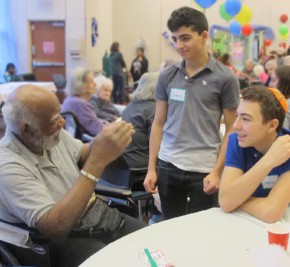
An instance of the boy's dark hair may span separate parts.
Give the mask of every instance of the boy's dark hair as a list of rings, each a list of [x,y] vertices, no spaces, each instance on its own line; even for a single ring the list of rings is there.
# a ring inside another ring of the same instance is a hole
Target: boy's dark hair
[[[168,20],[167,25],[168,29],[172,32],[176,32],[179,28],[183,26],[187,27],[191,27],[192,30],[197,32],[200,36],[204,31],[208,31],[208,23],[206,18],[204,14],[201,12],[195,9],[188,7],[182,7],[172,12],[170,17]]]
[[[278,119],[279,123],[278,128],[277,126],[276,131],[277,133],[281,131],[284,122],[285,116],[285,112],[282,107],[278,100],[272,92],[271,90],[270,90],[266,87],[261,85],[257,86],[251,86],[242,90],[241,92],[242,96],[242,99],[247,101],[254,102],[258,103],[260,106],[261,112],[263,119],[263,123],[266,123],[274,119]]]
[[[279,81],[278,80],[277,89],[279,90],[283,93],[286,98],[290,98],[290,66],[288,65],[281,65],[283,66],[278,66],[275,71],[277,77]]]

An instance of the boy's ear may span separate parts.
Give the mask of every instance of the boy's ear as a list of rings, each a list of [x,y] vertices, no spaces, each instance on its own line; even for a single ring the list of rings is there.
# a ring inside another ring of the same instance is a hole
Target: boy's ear
[[[207,31],[203,31],[201,35],[202,35],[202,36],[206,41],[208,38],[208,32]]]
[[[279,125],[279,120],[277,119],[273,119],[271,120],[269,125],[270,125],[269,131],[271,132],[276,131],[276,130]]]

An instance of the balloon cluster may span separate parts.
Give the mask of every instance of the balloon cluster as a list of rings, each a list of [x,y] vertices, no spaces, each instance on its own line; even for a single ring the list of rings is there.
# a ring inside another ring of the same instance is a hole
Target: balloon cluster
[[[280,16],[280,20],[282,24],[279,27],[279,33],[282,40],[286,40],[287,39],[289,34],[288,31],[288,25],[287,27],[286,23],[288,20],[288,16],[286,14],[283,14]]]
[[[242,4],[241,0],[227,0],[219,6],[219,13],[222,18],[228,22],[233,19],[234,19],[229,25],[229,31],[235,36],[239,36],[242,34],[245,36],[249,36],[253,31],[252,27],[249,23],[252,17],[252,11],[251,9],[248,5]]]

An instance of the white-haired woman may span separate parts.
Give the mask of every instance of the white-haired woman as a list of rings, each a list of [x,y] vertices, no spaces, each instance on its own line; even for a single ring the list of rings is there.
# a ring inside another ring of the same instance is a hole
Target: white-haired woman
[[[127,122],[131,123],[135,129],[135,133],[132,137],[132,141],[123,154],[123,155],[129,166],[131,171],[131,179],[133,182],[133,189],[144,189],[143,182],[147,172],[149,156],[149,142],[151,127],[154,117],[156,104],[154,96],[159,73],[155,72],[147,72],[141,76],[137,88],[132,95],[132,100],[124,110],[122,113],[122,119]],[[162,216],[155,206],[151,211],[152,217],[148,223],[151,224],[162,220]]]
[[[154,95],[157,83],[158,76],[158,72],[149,72],[142,75],[137,88],[132,95],[132,100],[124,110],[122,113],[122,119],[127,122],[130,122],[133,126],[135,130],[135,134],[133,135],[132,142],[128,147],[124,153],[124,156],[129,165],[131,169],[143,171],[147,172],[148,161],[149,157],[149,140],[151,128],[152,123],[154,118],[156,102],[155,103]]]
[[[120,118],[120,114],[116,107],[115,107],[111,101],[111,96],[113,88],[113,83],[111,79],[104,77],[106,76],[99,75],[101,76],[97,76],[94,80],[96,84],[96,90],[97,90],[96,94],[91,95],[89,102],[93,107],[96,114],[98,118],[103,119],[109,122],[115,121],[119,116]]]
[[[92,94],[96,93],[95,89],[96,83],[95,85],[93,74],[92,72],[84,69],[76,69],[73,74],[71,80],[70,84],[66,92],[67,96],[64,101],[62,107],[61,112],[72,112],[78,120],[84,130],[84,133],[94,136],[98,134],[102,129],[105,122],[97,117],[95,113],[94,109],[88,101]]]

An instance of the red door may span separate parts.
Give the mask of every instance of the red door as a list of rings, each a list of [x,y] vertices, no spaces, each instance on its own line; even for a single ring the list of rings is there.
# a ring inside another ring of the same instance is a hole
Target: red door
[[[62,74],[65,78],[65,23],[62,21],[38,22],[31,22],[32,54],[32,63],[33,73],[35,77],[36,81],[52,81],[52,74]]]

